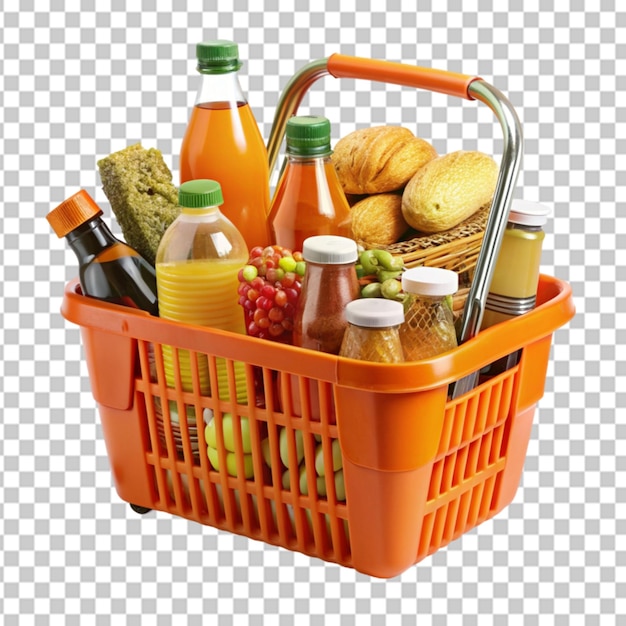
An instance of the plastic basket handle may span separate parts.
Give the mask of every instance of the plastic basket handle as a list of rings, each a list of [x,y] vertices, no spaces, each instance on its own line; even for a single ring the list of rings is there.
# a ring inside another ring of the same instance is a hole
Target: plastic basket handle
[[[366,79],[374,81],[390,83],[411,87],[424,89],[462,98],[473,99],[468,90],[470,84],[480,78],[438,69],[408,65],[400,63],[334,54],[327,59],[327,67],[329,74],[337,78]]]
[[[288,118],[295,114],[306,93],[313,83],[322,77],[330,75],[336,78],[364,79],[379,82],[384,82],[433,91],[470,100],[475,99],[476,95],[472,93],[471,86],[478,81],[485,82],[478,77],[436,69],[387,61],[355,57],[335,53],[327,58],[312,62],[300,69],[288,82],[278,103],[267,147],[269,160],[270,171],[274,170],[279,150],[283,140]]]
[[[489,106],[500,123],[503,131],[503,150],[498,178],[472,285],[469,292],[463,316],[460,338],[461,343],[470,339],[480,330],[486,299],[507,221],[513,192],[520,166],[522,147],[522,135],[520,122],[511,104],[501,92],[480,78],[436,69],[408,65],[386,61],[332,54],[329,58],[311,62],[296,73],[287,84],[278,103],[267,147],[270,171],[273,171],[289,117],[295,114],[301,102],[311,85],[321,77],[331,75],[337,78],[354,78],[385,82],[434,91],[471,100],[478,100]]]

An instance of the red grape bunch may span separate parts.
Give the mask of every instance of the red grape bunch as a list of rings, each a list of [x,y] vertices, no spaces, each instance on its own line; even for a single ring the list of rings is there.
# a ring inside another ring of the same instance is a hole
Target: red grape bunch
[[[244,309],[247,335],[291,344],[294,318],[297,303],[301,290],[301,282],[306,268],[301,252],[295,252],[277,245],[265,247],[257,246],[251,250],[248,262],[238,273],[239,287],[239,303]]]

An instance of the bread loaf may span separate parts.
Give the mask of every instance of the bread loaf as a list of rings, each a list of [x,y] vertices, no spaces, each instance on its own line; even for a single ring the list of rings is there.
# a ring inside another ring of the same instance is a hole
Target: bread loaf
[[[409,227],[403,217],[401,207],[402,198],[400,194],[394,193],[385,193],[368,196],[356,203],[351,210],[352,236],[358,243],[366,248],[387,246],[398,241]]]
[[[172,174],[163,160],[161,152],[155,148],[145,149],[139,144],[134,144],[98,161],[98,166],[104,190],[127,243],[141,254],[145,259],[154,264],[158,246],[165,231],[179,213],[177,188],[172,184]]]
[[[477,151],[457,151],[434,159],[418,170],[408,183],[402,195],[402,213],[407,223],[416,230],[426,234],[441,232],[452,228],[468,218],[481,208],[487,206],[492,200],[498,175],[498,166],[492,157]]]
[[[406,128],[398,126],[377,126],[354,131],[338,141],[331,157],[345,194],[377,194],[401,189],[419,168],[437,156],[436,150],[430,143],[416,137]]]

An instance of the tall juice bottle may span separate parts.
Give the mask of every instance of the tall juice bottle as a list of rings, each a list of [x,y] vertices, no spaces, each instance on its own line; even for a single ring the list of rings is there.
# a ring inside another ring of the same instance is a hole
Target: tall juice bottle
[[[311,236],[322,235],[336,235],[351,238],[350,208],[330,158],[330,120],[319,116],[294,116],[287,121],[286,134],[287,161],[271,203],[269,216],[270,232],[273,242],[293,250],[302,250],[304,240]]]
[[[200,43],[196,47],[198,71],[201,75],[201,82],[181,147],[180,160],[180,183],[196,179],[214,179],[220,182],[224,199],[221,211],[235,226],[243,236],[249,249],[255,246],[265,247],[270,244],[267,217],[269,202],[269,168],[266,148],[257,124],[240,84],[237,72],[242,64],[239,59],[237,43],[219,40]]]
[[[239,302],[237,273],[247,262],[248,251],[245,241],[233,224],[218,209],[223,200],[220,185],[215,181],[202,179],[183,183],[178,191],[181,213],[166,231],[157,250],[156,273],[160,317],[245,334],[245,322]],[[183,391],[193,391],[193,383],[190,352],[179,349],[178,358]],[[198,355],[199,391],[206,396],[211,392],[208,361],[205,355]],[[237,361],[234,365],[238,403],[247,403],[245,365]],[[230,400],[225,361],[219,357],[216,361],[218,380],[218,394],[221,400]],[[163,357],[167,384],[174,388],[175,382],[173,347],[163,345]]]

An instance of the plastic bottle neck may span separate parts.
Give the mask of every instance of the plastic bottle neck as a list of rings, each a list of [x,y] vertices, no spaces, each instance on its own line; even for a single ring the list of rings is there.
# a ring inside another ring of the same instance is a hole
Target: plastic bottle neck
[[[330,160],[330,155],[326,154],[327,155],[305,155],[293,154],[287,151],[287,158],[289,163],[298,164],[303,164],[321,162],[326,162]]]
[[[74,251],[80,262],[86,262],[95,256],[104,249],[119,242],[118,241],[100,217],[96,216],[67,234],[66,239],[70,248]]]
[[[195,208],[184,207],[180,207],[181,211],[180,212],[186,221],[194,221],[194,219],[201,221],[209,217],[217,217],[220,213],[219,206],[211,206],[209,207]]]
[[[232,72],[217,74],[201,74],[200,83],[196,98],[195,105],[212,104],[221,105],[214,108],[234,108],[247,103],[247,99],[241,87],[237,72]]]

